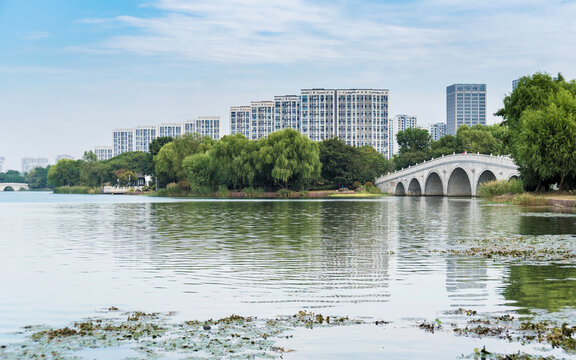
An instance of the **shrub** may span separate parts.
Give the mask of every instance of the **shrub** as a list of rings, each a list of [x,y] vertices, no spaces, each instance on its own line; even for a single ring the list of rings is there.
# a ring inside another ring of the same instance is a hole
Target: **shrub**
[[[292,193],[293,192],[287,189],[281,189],[277,191],[277,197],[284,198],[290,198]]]
[[[54,188],[53,192],[56,194],[96,194],[100,193],[100,192],[99,188],[92,188],[85,186],[61,186],[63,187],[58,187]]]
[[[228,189],[225,185],[219,185],[217,191],[217,195],[220,197],[229,197],[230,195],[230,193]]]
[[[354,181],[352,184],[351,188],[354,189],[355,189],[361,186],[361,183],[358,181]]]
[[[248,188],[243,189],[243,190],[246,195],[246,197],[252,197],[261,196],[263,193],[263,189],[259,188],[248,187]]]
[[[506,194],[519,194],[524,192],[521,181],[514,179],[510,180],[504,180],[492,181],[480,184],[478,191],[478,196],[485,198],[489,198]]]

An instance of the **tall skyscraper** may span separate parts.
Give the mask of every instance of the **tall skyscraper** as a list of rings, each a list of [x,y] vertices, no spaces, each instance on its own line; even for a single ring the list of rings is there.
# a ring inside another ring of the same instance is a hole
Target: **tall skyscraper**
[[[22,171],[23,173],[27,173],[31,170],[37,167],[41,167],[44,168],[48,166],[49,162],[47,158],[38,158],[24,157],[26,158],[22,158]]]
[[[5,160],[5,158],[4,157],[0,157],[0,172],[3,172],[3,168]]]
[[[512,90],[515,90],[518,85],[521,78],[519,78],[512,81]]]
[[[446,122],[448,134],[455,135],[459,126],[464,125],[472,126],[477,124],[486,125],[486,84],[455,84],[447,87],[446,91],[447,95],[447,120]]]
[[[98,160],[102,161],[111,159],[113,156],[113,147],[109,146],[97,146],[94,148],[94,152],[96,155]]]
[[[436,123],[428,124],[427,129],[429,132],[431,136],[433,141],[437,141],[441,138],[446,135],[446,124],[441,122]]]

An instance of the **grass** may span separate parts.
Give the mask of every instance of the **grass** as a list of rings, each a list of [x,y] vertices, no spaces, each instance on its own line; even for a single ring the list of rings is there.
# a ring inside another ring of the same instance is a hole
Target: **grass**
[[[60,187],[54,188],[53,192],[56,194],[100,194],[100,188],[93,188],[85,186],[64,186]]]
[[[484,198],[492,198],[496,196],[501,196],[507,194],[520,194],[524,193],[522,183],[518,180],[513,179],[511,180],[497,180],[484,183],[480,184],[478,191],[478,196]]]

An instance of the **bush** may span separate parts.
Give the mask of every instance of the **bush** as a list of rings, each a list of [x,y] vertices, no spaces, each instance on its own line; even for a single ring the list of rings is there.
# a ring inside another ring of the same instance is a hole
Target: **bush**
[[[220,197],[229,197],[230,195],[230,193],[228,189],[225,185],[219,185],[217,191],[217,195]]]
[[[354,181],[352,184],[351,188],[354,189],[361,187],[361,183],[358,181]]]
[[[56,194],[99,194],[101,189],[97,188],[93,188],[85,186],[64,186],[60,187],[54,188],[53,192]]]
[[[293,192],[287,189],[281,189],[277,191],[277,197],[284,198],[290,198]]]
[[[489,198],[506,194],[519,194],[524,192],[523,187],[521,181],[514,179],[510,180],[504,180],[492,181],[480,184],[477,195],[484,198]]]
[[[185,191],[176,183],[171,183],[166,186],[166,188],[160,189],[157,191],[156,195],[159,196],[181,196],[186,195],[186,191]]]
[[[210,186],[198,185],[193,187],[192,191],[195,195],[202,196],[213,196],[214,194],[214,189]]]
[[[246,195],[246,197],[253,197],[260,196],[263,194],[263,190],[261,188],[257,188],[250,187],[243,189],[243,190]]]

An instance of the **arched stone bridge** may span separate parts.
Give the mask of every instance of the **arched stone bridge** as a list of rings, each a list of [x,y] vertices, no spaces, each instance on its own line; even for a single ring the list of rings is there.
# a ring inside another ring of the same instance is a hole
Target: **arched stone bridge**
[[[13,190],[11,191],[29,190],[29,188],[28,184],[24,183],[0,183],[0,192],[3,191],[8,191]]]
[[[378,178],[375,183],[383,192],[396,195],[457,196],[468,197],[477,195],[478,185],[484,182],[495,180],[508,180],[512,178],[518,178],[520,174],[518,168],[512,159],[507,156],[497,156],[465,153],[449,155],[427,161],[393,173]]]

